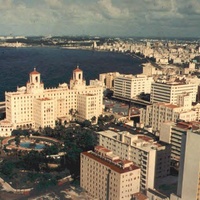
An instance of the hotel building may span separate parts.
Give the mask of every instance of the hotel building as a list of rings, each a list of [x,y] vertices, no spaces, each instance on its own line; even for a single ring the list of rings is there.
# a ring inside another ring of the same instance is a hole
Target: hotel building
[[[121,160],[118,156],[114,155],[111,151],[101,146],[96,146],[94,151],[89,151],[81,153],[80,174],[80,186],[83,188],[94,198],[105,200],[130,200],[133,194],[138,193],[140,189],[140,168],[134,165],[134,163],[128,160]]]
[[[86,86],[86,82],[83,78],[83,71],[77,67],[73,72],[73,77],[70,81],[69,88],[66,83],[60,84],[57,88],[45,89],[43,84],[41,80],[41,76],[39,72],[34,69],[29,75],[29,80],[24,87],[17,88],[16,92],[5,92],[6,114],[6,121],[10,123],[13,128],[33,128],[35,129],[47,127],[54,127],[56,120],[65,118],[69,120],[71,116],[70,117],[69,111],[72,109],[77,111],[77,120],[90,120],[94,115],[97,119],[102,112],[103,104],[103,86],[93,85]],[[10,134],[8,131],[7,136]]]

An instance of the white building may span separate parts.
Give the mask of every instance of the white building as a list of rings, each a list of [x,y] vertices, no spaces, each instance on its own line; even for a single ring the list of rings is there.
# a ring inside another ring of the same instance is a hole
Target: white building
[[[112,153],[112,151],[100,146],[96,146],[94,152],[90,151],[81,153],[80,176],[80,186],[86,190],[94,199],[96,198],[104,200],[106,199],[113,200],[130,200],[133,194],[139,192],[140,180],[140,168],[134,165],[132,161],[126,160],[122,160],[117,156]]]
[[[5,92],[6,114],[6,121],[10,123],[13,128],[33,128],[37,129],[40,127],[44,128],[48,126],[53,128],[55,125],[55,121],[59,118],[66,118],[70,119],[69,109],[70,111],[72,109],[78,111],[79,115],[78,116],[79,120],[90,119],[91,115],[97,117],[102,114],[103,102],[103,86],[93,85],[86,86],[86,82],[83,78],[83,71],[77,67],[73,72],[73,77],[70,81],[70,88],[66,83],[60,84],[57,88],[45,89],[44,85],[41,81],[40,73],[35,70],[29,74],[29,80],[25,86],[18,88],[16,92]],[[8,131],[8,135],[10,134]]]
[[[98,136],[98,144],[103,146],[113,151],[114,154],[119,155],[123,159],[127,159],[133,161],[137,165],[141,167],[141,176],[140,187],[143,191],[148,188],[154,188],[155,180],[157,178],[164,177],[169,174],[170,158],[169,159],[170,153],[170,149],[169,145],[163,145],[154,141],[153,139],[147,136],[141,135],[133,135],[128,132],[117,132],[109,130],[105,131],[97,132]]]
[[[178,182],[177,194],[171,194],[170,200],[187,200],[191,199],[192,200],[196,200],[200,199],[200,164],[200,159],[199,155],[200,153],[200,145],[199,147],[200,139],[200,135],[199,130],[194,132],[193,131],[189,131],[185,134],[182,135],[182,140],[181,157]]]
[[[197,111],[189,109],[188,109],[187,105],[186,107],[175,105],[168,103],[155,103],[152,105],[148,105],[145,110],[144,108],[140,109],[140,124],[141,122],[144,126],[148,126],[152,127],[152,131],[159,133],[163,123],[168,122],[175,122],[179,119],[181,119],[185,121],[196,121],[197,117]],[[186,101],[187,103],[187,98]]]
[[[114,81],[114,96],[118,97],[131,99],[132,98],[136,97],[142,93],[150,93],[151,89],[151,85],[153,81],[153,78],[145,75],[135,75],[137,76],[129,75],[119,75]]]
[[[174,163],[175,164],[179,164],[181,152],[182,136],[182,135],[187,133],[187,132],[191,127],[188,123],[182,122],[176,123],[178,124],[171,122],[167,122],[169,123],[163,123],[161,128],[160,135],[160,141],[163,141],[167,143],[171,144],[171,158]]]
[[[197,84],[193,84],[181,82],[176,82],[172,81],[174,82],[158,82],[152,83],[151,92],[151,97],[150,95],[151,101],[151,103],[163,102],[177,105],[178,103],[178,99],[177,101],[178,96],[182,95],[186,93],[189,93],[192,102],[196,102],[197,90]]]

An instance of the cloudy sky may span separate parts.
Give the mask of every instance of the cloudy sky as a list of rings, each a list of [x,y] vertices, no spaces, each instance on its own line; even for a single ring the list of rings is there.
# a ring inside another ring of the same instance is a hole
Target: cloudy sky
[[[105,36],[133,36],[186,37],[200,37],[200,0],[0,0],[0,35],[73,35],[82,35]]]

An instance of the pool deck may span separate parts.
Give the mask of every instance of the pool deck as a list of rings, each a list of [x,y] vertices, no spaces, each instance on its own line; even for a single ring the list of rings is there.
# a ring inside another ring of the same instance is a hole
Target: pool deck
[[[38,143],[39,144],[46,144],[51,145],[52,143],[56,143],[63,144],[62,142],[56,139],[48,137],[40,136],[31,136],[28,138],[27,138],[23,136],[20,137],[21,142],[32,142],[37,140],[38,139],[43,140]],[[11,137],[5,138],[2,142],[2,148],[6,147],[6,149],[10,150],[14,149],[16,150],[20,150],[29,151],[34,149],[32,148],[28,148],[20,146],[16,146],[15,141],[11,141],[15,139],[15,137],[13,136]],[[44,149],[42,149],[35,149],[33,150],[40,151]]]

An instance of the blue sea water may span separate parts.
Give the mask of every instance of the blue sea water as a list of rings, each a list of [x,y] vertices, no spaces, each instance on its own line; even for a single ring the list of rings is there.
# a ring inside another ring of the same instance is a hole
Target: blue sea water
[[[134,74],[141,73],[142,69],[140,66],[142,62],[141,60],[133,58],[131,56],[120,53],[110,52],[104,52],[84,50],[77,50],[63,49],[56,47],[29,47],[27,48],[0,48],[0,101],[4,101],[4,96],[5,91],[16,91],[16,87],[25,86],[29,78],[29,74],[35,67],[41,74],[42,81],[44,82],[45,88],[50,87],[57,87],[59,83],[63,83],[64,82],[69,83],[69,81],[72,76],[72,71],[76,68],[77,64],[83,70],[84,76],[87,82],[92,79],[98,79],[100,73],[113,72],[117,71],[121,73]]]

